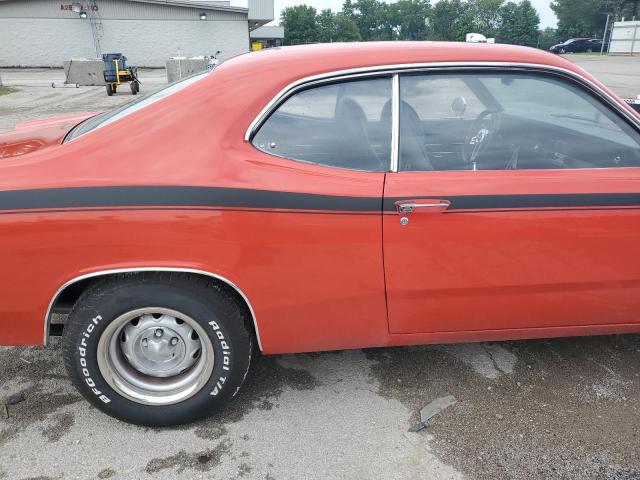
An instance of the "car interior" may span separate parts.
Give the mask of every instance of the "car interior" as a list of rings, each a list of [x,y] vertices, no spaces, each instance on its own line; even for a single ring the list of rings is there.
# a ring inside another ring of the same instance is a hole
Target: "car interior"
[[[406,75],[401,78],[400,128],[400,171],[460,170],[561,169],[640,167],[640,147],[638,132],[608,107],[579,87],[562,80],[519,74],[464,74],[455,76],[457,90],[448,86],[455,83],[447,75]],[[281,108],[272,114],[254,138],[254,145],[267,152],[287,158],[337,167],[371,171],[383,171],[389,168],[391,133],[391,104],[388,79],[348,82],[334,87],[332,94],[326,96],[324,106],[331,113],[316,115],[312,104],[303,100],[304,109]]]
[[[391,116],[380,117],[385,105],[390,105],[391,93],[391,78],[382,78],[357,82],[346,82],[304,90],[286,102],[270,116],[255,136],[253,142],[256,147],[271,154],[305,162],[342,168],[370,171],[388,171],[391,152]]]

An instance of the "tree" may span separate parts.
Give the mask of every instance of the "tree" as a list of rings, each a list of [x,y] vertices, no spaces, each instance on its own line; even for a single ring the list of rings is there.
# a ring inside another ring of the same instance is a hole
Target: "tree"
[[[284,45],[292,45],[318,42],[319,36],[318,26],[316,20],[316,9],[310,6],[304,5],[297,5],[299,6],[288,7],[284,9],[281,15],[281,23],[284,27],[285,32]]]
[[[511,1],[503,5],[500,10],[501,22],[497,37],[500,42],[520,45],[537,46],[538,36],[538,31],[540,20],[538,13],[532,5],[529,0],[522,0],[519,4]]]
[[[318,31],[318,41],[326,43],[331,42],[349,42],[362,40],[355,22],[341,13],[335,14],[331,9],[324,9],[317,15],[316,20]]]
[[[336,41],[337,32],[336,17],[332,10],[328,9],[324,9],[317,15],[316,20],[318,31],[318,41],[326,43]]]
[[[336,41],[343,42],[350,42],[363,40],[355,22],[341,13],[335,14],[336,34]]]
[[[469,14],[471,15],[474,32],[482,34],[487,37],[496,37],[500,28],[502,20],[501,15],[501,11],[504,0],[468,0],[469,8]]]
[[[387,20],[393,32],[393,38],[401,40],[424,40],[428,38],[428,22],[430,11],[430,5],[429,0],[400,0],[389,5],[387,11],[388,11]]]
[[[431,8],[430,23],[430,28],[431,38],[435,40],[458,41],[464,40],[467,33],[473,32],[473,26],[472,17],[470,13],[469,5],[461,0],[440,0]]]
[[[577,37],[603,37],[607,15],[611,15],[615,21],[624,18],[631,18],[637,16],[640,0],[552,0],[551,7],[558,19],[558,33],[562,39]]]
[[[562,42],[564,40],[561,40],[556,29],[548,27],[539,32],[538,44],[538,48],[542,49],[547,50],[552,46]]]
[[[377,0],[345,0],[342,12],[345,17],[350,19],[357,25],[360,35],[364,41],[384,40],[391,40],[393,36],[393,32],[388,21],[388,14],[389,6],[384,2]]]

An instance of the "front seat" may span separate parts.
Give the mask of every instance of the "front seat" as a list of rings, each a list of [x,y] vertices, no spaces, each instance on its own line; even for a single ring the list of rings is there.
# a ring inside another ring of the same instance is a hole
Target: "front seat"
[[[368,121],[362,108],[354,99],[347,97],[343,97],[338,102],[336,106],[335,116],[336,120],[336,127],[344,139],[344,144],[341,149],[341,155],[342,165],[335,165],[347,168],[352,168],[369,171],[380,171],[382,168],[382,163],[372,148],[367,128]]]
[[[401,100],[400,107],[400,138],[399,153],[401,170],[430,171],[435,170],[429,156],[425,142],[425,132],[421,121],[415,109],[407,102]],[[383,111],[381,116],[384,121],[391,118],[392,111],[391,106],[391,102],[387,102],[383,108]]]

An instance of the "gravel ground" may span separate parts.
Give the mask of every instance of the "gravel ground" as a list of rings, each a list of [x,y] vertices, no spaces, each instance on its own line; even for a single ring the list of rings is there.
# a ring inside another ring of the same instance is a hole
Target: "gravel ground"
[[[66,379],[57,338],[46,348],[0,348],[0,479],[146,479],[242,478],[271,479],[329,478],[502,479],[640,479],[640,335],[365,350],[257,358],[242,392],[225,410],[197,424],[179,428],[153,429],[130,426],[105,416],[83,401]],[[61,70],[2,70],[3,82],[21,91],[0,97],[0,129],[10,129],[20,120],[66,112],[110,108],[132,99],[126,92],[109,99],[102,88],[53,89],[46,85],[61,78]],[[569,56],[623,96],[640,94],[640,58]],[[432,419],[426,428],[416,434],[408,431],[419,419],[419,410],[436,398],[452,394],[458,402]],[[164,83],[164,71],[143,71],[143,91],[157,89]],[[2,407],[10,396],[22,392],[26,400],[8,407],[8,419]]]
[[[52,81],[58,84],[64,83],[64,73],[62,69],[2,69],[1,74],[3,86],[17,88],[18,92],[6,95],[0,96],[0,132],[11,130],[18,122],[34,118],[43,118],[69,112],[102,111],[112,109],[132,100],[132,96],[128,87],[124,86],[112,97],[107,97],[105,87],[51,88]],[[142,83],[141,94],[147,93],[158,89],[166,84],[166,74],[164,69],[151,69],[138,72]]]
[[[640,94],[640,57],[636,56],[624,56],[590,55],[575,54],[563,56],[586,70],[614,91],[618,96],[629,98],[634,98]]]

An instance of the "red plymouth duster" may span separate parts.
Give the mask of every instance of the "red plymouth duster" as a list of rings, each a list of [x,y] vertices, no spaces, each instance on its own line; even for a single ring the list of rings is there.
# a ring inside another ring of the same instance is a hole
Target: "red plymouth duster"
[[[417,42],[295,46],[244,55],[110,112],[76,115],[24,123],[0,137],[0,345],[44,345],[50,336],[63,334],[63,355],[70,378],[87,399],[106,413],[137,424],[168,425],[191,421],[219,408],[239,391],[257,348],[265,354],[401,345],[640,332],[640,116],[582,69],[559,57],[534,49],[496,45]]]

